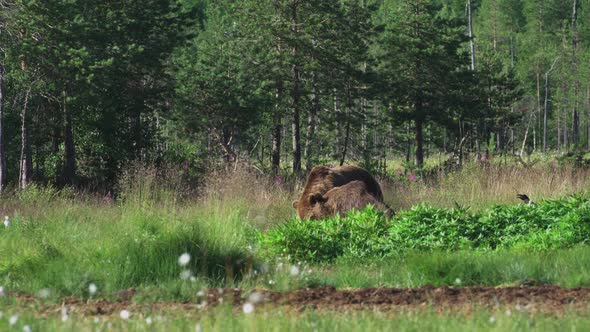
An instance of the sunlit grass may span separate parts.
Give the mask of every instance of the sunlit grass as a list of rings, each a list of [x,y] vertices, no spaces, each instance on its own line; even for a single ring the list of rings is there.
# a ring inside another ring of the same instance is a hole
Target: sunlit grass
[[[553,162],[537,164],[528,168],[512,164],[507,165],[474,163],[468,164],[462,169],[451,173],[440,170],[426,177],[420,177],[415,181],[408,180],[407,176],[397,176],[395,172],[391,173],[393,178],[389,180],[382,179],[381,183],[384,188],[385,201],[396,210],[409,208],[419,203],[425,202],[430,205],[438,207],[453,207],[457,205],[478,209],[482,209],[495,204],[517,204],[521,202],[515,197],[519,193],[525,193],[535,200],[561,197],[566,195],[587,193],[590,188],[590,170],[566,165],[561,166]]]
[[[0,329],[27,331],[26,325],[33,331],[196,331],[393,331],[564,331],[583,331],[590,325],[590,319],[586,313],[567,312],[560,316],[537,314],[517,310],[513,307],[499,307],[493,310],[485,310],[474,307],[468,312],[437,312],[436,308],[393,312],[377,312],[368,310],[359,312],[341,312],[306,310],[300,313],[295,311],[254,307],[250,314],[224,307],[207,312],[165,312],[157,311],[135,312],[128,310],[123,310],[110,316],[79,316],[74,313],[65,317],[59,313],[43,318],[33,315],[29,310],[18,308],[7,308],[0,306],[4,314],[0,321]]]
[[[413,287],[428,284],[438,285],[453,284],[458,277],[464,285],[497,285],[516,284],[525,279],[568,286],[590,286],[590,275],[586,262],[590,260],[589,247],[540,252],[507,251],[476,253],[465,251],[446,253],[418,253],[383,259],[368,259],[361,261],[341,261],[328,265],[311,265],[305,262],[290,262],[287,257],[262,259],[258,256],[253,233],[265,230],[294,216],[290,201],[297,195],[299,186],[291,183],[283,183],[241,170],[213,177],[198,197],[184,197],[171,189],[161,190],[154,196],[144,192],[157,184],[154,180],[142,186],[129,186],[131,191],[115,202],[92,195],[40,187],[30,187],[27,191],[12,195],[4,195],[0,203],[4,214],[10,216],[11,228],[0,228],[0,285],[7,291],[17,291],[38,295],[40,291],[47,292],[48,301],[57,301],[66,296],[116,299],[118,290],[136,289],[135,302],[152,302],[162,300],[192,301],[200,289],[207,287],[262,287],[275,290],[286,290],[319,285],[333,285],[340,288],[386,286]],[[404,199],[406,203],[433,198],[432,204],[445,205],[463,196],[462,204],[481,196],[480,206],[488,206],[506,198],[510,181],[522,178],[524,174],[537,174],[528,192],[536,200],[535,191],[548,193],[547,179],[564,177],[551,196],[584,191],[584,170],[574,174],[571,168],[553,176],[549,167],[543,171],[517,170],[511,168],[494,170],[501,184],[494,184],[489,180],[488,185],[503,188],[499,199],[482,193],[465,200],[464,189],[475,185],[490,172],[475,166],[429,187],[423,182],[402,184],[412,190]],[[192,257],[185,267],[178,264],[179,256],[187,252]],[[293,277],[290,270],[296,263],[301,273]],[[391,198],[394,188],[388,187],[386,193]],[[95,285],[96,291],[91,295],[90,285]],[[485,192],[490,193],[490,187],[481,186]],[[142,187],[142,194],[132,191]]]

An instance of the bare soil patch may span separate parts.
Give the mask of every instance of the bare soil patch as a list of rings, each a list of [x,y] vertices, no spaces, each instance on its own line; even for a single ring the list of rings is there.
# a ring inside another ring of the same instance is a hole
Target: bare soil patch
[[[300,311],[308,309],[315,310],[345,311],[356,310],[402,311],[426,310],[470,312],[477,308],[496,309],[508,307],[533,313],[538,312],[554,314],[560,314],[566,311],[577,311],[590,312],[590,288],[565,288],[557,286],[546,285],[535,287],[438,287],[428,286],[417,288],[373,288],[338,290],[333,287],[309,288],[288,292],[279,292],[264,290],[244,291],[240,289],[207,289],[197,302],[174,302],[134,303],[132,298],[124,298],[117,300],[108,300],[104,299],[92,300],[73,298],[64,299],[61,304],[43,304],[35,297],[13,294],[19,303],[37,308],[43,316],[58,314],[64,306],[68,308],[68,312],[86,315],[107,315],[116,314],[121,310],[126,309],[135,312],[158,311],[164,312],[179,311],[201,311],[223,304],[231,304],[238,310],[247,300],[265,308],[278,307]]]

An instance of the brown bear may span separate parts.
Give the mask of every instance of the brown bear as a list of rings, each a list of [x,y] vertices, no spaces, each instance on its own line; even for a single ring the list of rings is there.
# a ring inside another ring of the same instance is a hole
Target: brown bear
[[[383,195],[379,184],[369,172],[364,169],[359,167],[346,165],[344,166],[330,168],[325,166],[318,166],[314,167],[308,176],[303,192],[298,200],[293,202],[293,207],[297,209],[297,212],[300,219],[309,219],[312,214],[313,206],[311,196],[317,197],[318,194],[322,196],[335,187],[339,187],[353,181],[362,181],[365,185],[365,189],[377,202],[383,202]]]
[[[309,197],[312,205],[311,211],[308,215],[308,219],[315,220],[338,215],[353,209],[362,209],[371,204],[377,209],[383,211],[388,218],[391,218],[394,214],[393,210],[387,205],[381,201],[377,200],[368,190],[369,189],[364,182],[356,180],[348,183],[342,186],[333,188],[323,195],[317,193]]]

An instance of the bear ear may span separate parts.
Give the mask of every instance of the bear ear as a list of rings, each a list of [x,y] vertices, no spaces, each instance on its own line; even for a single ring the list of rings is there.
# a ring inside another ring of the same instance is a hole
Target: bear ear
[[[319,202],[325,202],[326,200],[323,196],[323,195],[319,193],[315,193],[310,196],[309,199],[311,205],[314,205]]]
[[[292,203],[293,208],[295,208],[296,209],[298,204],[298,200],[294,200]]]

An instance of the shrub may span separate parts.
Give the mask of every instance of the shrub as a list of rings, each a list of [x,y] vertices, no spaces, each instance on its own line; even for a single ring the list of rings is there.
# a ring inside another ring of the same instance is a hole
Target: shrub
[[[267,252],[274,255],[283,253],[297,260],[329,261],[341,256],[351,258],[360,258],[375,256],[395,255],[410,251],[451,251],[460,249],[493,250],[502,248],[507,249],[535,250],[563,248],[586,243],[590,237],[590,201],[584,198],[572,196],[557,200],[547,200],[534,205],[495,206],[487,210],[472,212],[465,208],[445,209],[419,205],[399,214],[391,220],[387,220],[382,214],[370,207],[363,211],[354,211],[341,218],[337,217],[317,222],[303,222],[292,220],[266,233],[259,236],[263,248],[267,248]]]
[[[265,233],[260,235],[259,239],[262,247],[266,249],[269,256],[277,256],[285,253],[295,260],[320,261],[327,261],[332,260],[339,256],[367,257],[384,254],[385,246],[390,222],[384,218],[382,212],[376,210],[371,206],[362,211],[351,211],[346,216],[326,219],[319,222],[301,222],[297,219],[293,219]]]

